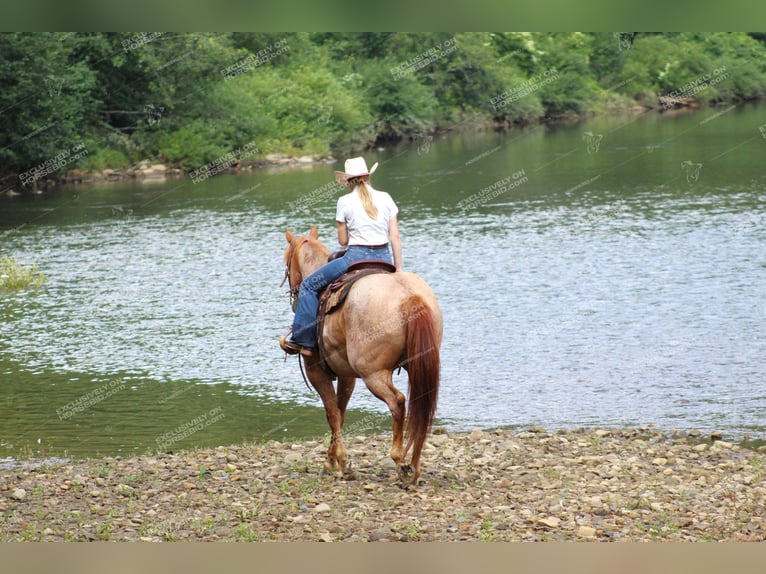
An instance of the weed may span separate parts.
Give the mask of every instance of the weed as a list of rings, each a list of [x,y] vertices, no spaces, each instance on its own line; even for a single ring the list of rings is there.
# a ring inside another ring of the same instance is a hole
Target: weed
[[[127,474],[125,477],[124,481],[126,485],[132,486],[144,483],[147,479],[146,474],[142,471],[136,471],[138,472]]]
[[[490,519],[484,519],[480,527],[478,535],[480,541],[484,541],[486,542],[495,540],[494,532],[494,528]]]
[[[260,534],[249,524],[241,523],[237,525],[235,533],[238,540],[246,542],[258,542],[262,541]]]
[[[39,290],[45,282],[45,276],[37,270],[36,266],[26,268],[21,266],[16,259],[5,256],[0,258],[0,292],[18,290],[28,288]]]
[[[101,540],[105,541],[109,540],[112,533],[112,525],[108,523],[100,523],[95,525],[95,533],[97,537]]]
[[[408,525],[396,525],[391,527],[391,530],[396,533],[401,535],[405,540],[416,541],[420,540],[422,534],[420,530],[418,525],[412,524]]]

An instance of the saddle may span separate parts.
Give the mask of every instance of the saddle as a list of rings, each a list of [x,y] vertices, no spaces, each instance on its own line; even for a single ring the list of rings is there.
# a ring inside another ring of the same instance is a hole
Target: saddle
[[[325,370],[334,377],[335,375],[330,369],[325,360],[323,337],[323,327],[326,316],[340,309],[343,305],[351,288],[356,281],[368,275],[379,273],[391,273],[396,271],[395,266],[388,262],[377,260],[360,260],[350,265],[347,271],[327,286],[320,294],[317,321],[317,339],[320,358]]]

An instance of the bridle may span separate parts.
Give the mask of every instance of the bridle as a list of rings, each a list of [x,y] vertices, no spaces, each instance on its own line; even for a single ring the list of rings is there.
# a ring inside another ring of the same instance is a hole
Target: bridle
[[[290,303],[294,313],[297,306],[298,295],[300,288],[301,280],[295,285],[292,284],[291,273],[291,265],[295,253],[302,245],[308,241],[308,238],[303,237],[290,244],[285,269],[285,274],[280,286],[281,288],[287,280],[288,283]]]

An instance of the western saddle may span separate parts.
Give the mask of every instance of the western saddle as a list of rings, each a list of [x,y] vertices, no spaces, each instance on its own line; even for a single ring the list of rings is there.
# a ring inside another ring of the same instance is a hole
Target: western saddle
[[[320,358],[325,370],[334,377],[336,376],[327,364],[324,348],[323,335],[323,327],[326,316],[338,310],[342,307],[353,284],[363,277],[373,274],[395,272],[395,266],[389,262],[378,260],[359,260],[349,266],[346,272],[328,285],[320,295],[317,322],[317,340]]]

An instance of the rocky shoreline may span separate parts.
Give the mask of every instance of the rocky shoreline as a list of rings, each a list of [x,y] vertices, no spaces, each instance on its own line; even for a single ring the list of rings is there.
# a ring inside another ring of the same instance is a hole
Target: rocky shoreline
[[[176,167],[172,167],[162,163],[155,163],[145,160],[126,169],[105,169],[101,171],[89,171],[78,169],[71,170],[65,173],[60,180],[47,180],[41,186],[48,187],[59,184],[88,184],[134,180],[141,181],[145,183],[163,182],[169,179],[176,179],[193,175]],[[311,156],[292,156],[281,154],[269,154],[259,160],[252,160],[231,162],[221,166],[216,166],[215,174],[224,173],[232,174],[253,171],[266,168],[289,168],[304,167],[335,162],[333,158],[318,158]]]
[[[77,462],[17,466],[0,472],[0,541],[329,541],[749,541],[766,541],[766,474],[763,463],[766,447],[752,449],[721,440],[704,441],[684,433],[663,434],[649,427],[625,430],[510,431],[498,430],[456,434],[434,431],[424,449],[420,486],[404,489],[397,482],[389,456],[390,436],[353,436],[346,438],[353,473],[341,480],[321,474],[326,446],[321,439],[294,443],[267,443],[125,458],[113,457]]]

